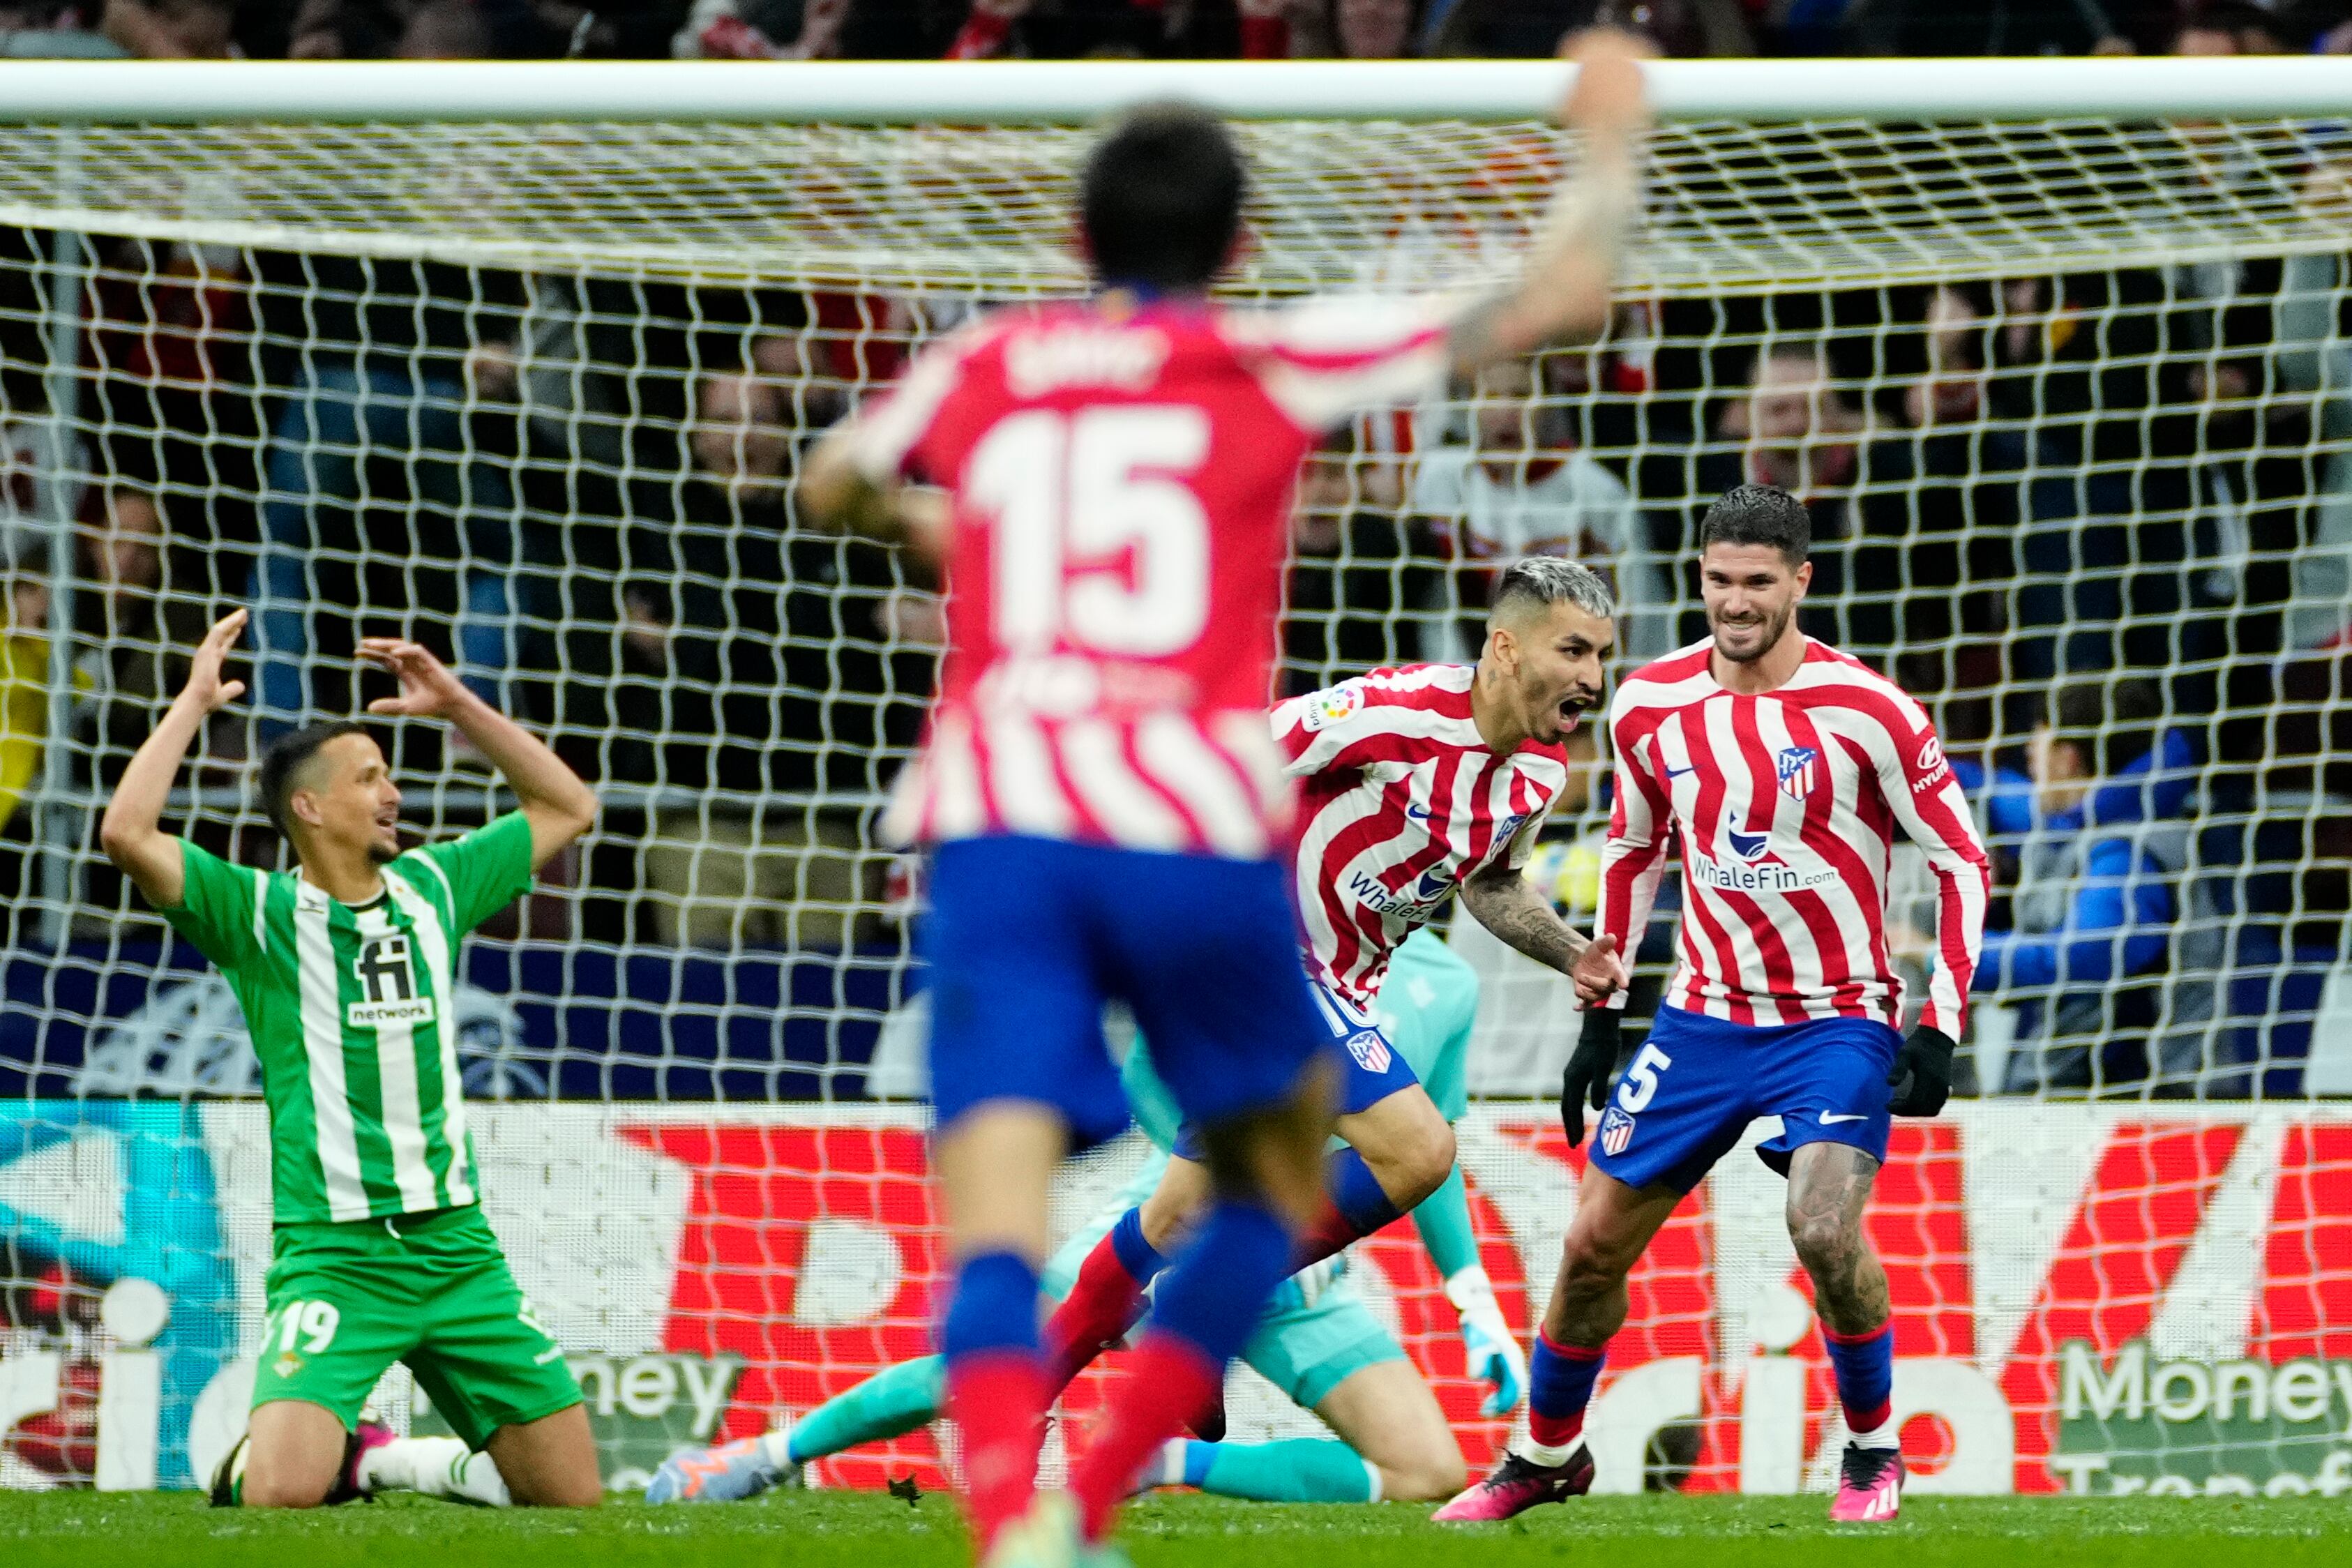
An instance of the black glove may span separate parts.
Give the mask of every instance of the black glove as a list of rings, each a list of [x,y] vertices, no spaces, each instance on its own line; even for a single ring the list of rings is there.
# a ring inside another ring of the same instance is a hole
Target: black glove
[[[1584,1135],[1586,1105],[1598,1111],[1603,1106],[1618,1058],[1622,1011],[1598,1006],[1586,1010],[1579,1041],[1563,1073],[1560,1105],[1562,1126],[1570,1148],[1579,1146]]]
[[[1957,1042],[1937,1030],[1922,1025],[1912,1031],[1902,1045],[1885,1080],[1894,1090],[1890,1104],[1891,1114],[1905,1117],[1933,1117],[1942,1110],[1949,1096]]]

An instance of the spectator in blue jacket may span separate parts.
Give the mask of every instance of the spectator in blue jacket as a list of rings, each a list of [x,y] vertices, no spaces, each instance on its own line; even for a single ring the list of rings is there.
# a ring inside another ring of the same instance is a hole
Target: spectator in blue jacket
[[[2030,739],[2030,775],[1970,768],[1961,776],[1979,804],[1991,842],[2014,850],[2017,868],[2007,929],[1988,929],[1974,985],[2018,1009],[2019,1029],[2000,1089],[2007,1093],[2104,1089],[2139,1080],[2159,1067],[2150,1037],[2164,1021],[2161,977],[2168,967],[2189,844],[2183,813],[2193,781],[2194,760],[2185,734],[2161,726],[2162,700],[2144,679],[2088,678],[2061,685]]]

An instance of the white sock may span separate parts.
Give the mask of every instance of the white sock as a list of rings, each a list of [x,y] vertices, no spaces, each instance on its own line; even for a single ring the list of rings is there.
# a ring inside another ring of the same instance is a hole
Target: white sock
[[[763,1459],[780,1473],[790,1470],[793,1463],[790,1454],[790,1433],[788,1427],[771,1430],[761,1435],[758,1440],[761,1454]]]
[[[1850,1431],[1851,1440],[1861,1447],[1875,1449],[1899,1449],[1899,1431],[1895,1423],[1890,1419],[1866,1431]]]
[[[364,1454],[357,1468],[357,1481],[362,1491],[406,1490],[479,1506],[501,1508],[512,1506],[508,1488],[488,1454],[470,1451],[462,1440],[453,1436],[396,1438]]]
[[[1178,1438],[1166,1442],[1146,1464],[1142,1471],[1141,1485],[1144,1489],[1184,1485],[1187,1439]]]
[[[1556,1468],[1564,1464],[1583,1442],[1581,1434],[1565,1445],[1550,1446],[1535,1442],[1531,1437],[1525,1437],[1514,1450],[1533,1464],[1545,1468]]]

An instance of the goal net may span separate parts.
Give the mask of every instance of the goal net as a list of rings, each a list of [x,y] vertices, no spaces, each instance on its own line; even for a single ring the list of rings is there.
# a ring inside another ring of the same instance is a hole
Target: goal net
[[[95,816],[211,616],[248,604],[247,700],[207,727],[173,801],[181,831],[246,865],[278,863],[247,763],[278,728],[383,694],[351,662],[358,636],[413,635],[551,740],[603,795],[599,827],[468,946],[458,1004],[486,1203],[539,1312],[574,1358],[614,1484],[637,1484],[675,1447],[761,1430],[927,1347],[940,1250],[926,1170],[911,866],[877,835],[880,801],[918,731],[940,634],[934,583],[919,565],[796,525],[788,486],[813,437],[974,310],[1084,287],[1066,241],[1072,171],[1089,132],[1066,111],[877,109],[827,123],[792,105],[827,79],[777,67],[774,116],[706,118],[696,83],[629,117],[204,115],[155,99],[0,125],[1,679],[0,1485],[198,1485],[239,1424],[261,1342],[269,1182],[257,1069],[231,996],[96,852]],[[1302,485],[1282,643],[1286,692],[1393,661],[1468,658],[1494,564],[1524,551],[1570,552],[1612,574],[1626,667],[1701,636],[1691,539],[1710,498],[1751,479],[1800,494],[1816,525],[1807,627],[1890,673],[1927,705],[1967,776],[1998,866],[1995,957],[1946,1116],[1898,1126],[1869,1223],[1891,1274],[1900,1408],[1921,1491],[2341,1492],[2352,1473],[2352,994],[2339,971],[2352,893],[2352,342],[2346,336],[2349,144],[2326,104],[2019,102],[1998,69],[1965,69],[1900,113],[1859,65],[1741,68],[1772,93],[1705,100],[1728,77],[1657,68],[1678,109],[1652,141],[1650,208],[1608,337],[1350,426],[1312,459]],[[1604,1487],[1788,1491],[1825,1484],[1840,1441],[1820,1335],[1765,1167],[1738,1152],[1689,1199],[1643,1261],[1593,1420]],[[1183,79],[1260,97],[1243,132],[1256,179],[1233,299],[1478,286],[1508,266],[1575,148],[1511,94],[1435,119],[1286,114],[1284,92],[1349,77],[1288,68]],[[1485,985],[1461,1149],[1487,1267],[1523,1335],[1550,1279],[1580,1166],[1547,1101],[1572,1033],[1564,985],[1454,922]],[[1508,1435],[1483,1417],[1434,1270],[1402,1227],[1359,1248],[1348,1279],[1429,1375],[1475,1468]],[[457,832],[500,807],[494,777],[432,725],[383,725],[415,834]],[[1589,914],[1607,780],[1583,769],[1536,872],[1576,920]],[[814,1467],[820,1485],[939,1480],[951,1436],[927,1431]],[[1143,1157],[1132,1137],[1076,1168],[1055,1213],[1077,1227]],[[1316,1430],[1254,1374],[1235,1374],[1236,1437]],[[1653,1005],[1676,915],[1669,897],[1641,953]],[[396,1373],[378,1396],[397,1421],[438,1419]],[[1894,915],[1933,926],[1918,876]]]

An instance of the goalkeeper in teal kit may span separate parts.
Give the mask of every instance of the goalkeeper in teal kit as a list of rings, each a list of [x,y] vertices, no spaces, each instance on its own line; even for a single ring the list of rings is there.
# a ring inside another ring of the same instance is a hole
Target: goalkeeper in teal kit
[[[1445,1498],[1463,1484],[1464,1462],[1438,1404],[1395,1340],[1341,1272],[1334,1279],[1328,1268],[1309,1270],[1282,1287],[1242,1357],[1294,1403],[1320,1415],[1339,1436],[1252,1444],[1174,1440],[1146,1470],[1144,1486],[1184,1485],[1223,1495],[1271,1501],[1360,1501]],[[786,1428],[670,1458],[646,1490],[650,1501],[739,1501],[794,1479],[808,1462],[848,1448],[897,1436],[930,1422],[942,1409],[940,1362],[931,1356],[889,1368],[812,1411]],[[1379,1025],[1450,1121],[1466,1107],[1465,1057],[1478,994],[1476,974],[1438,938],[1423,931],[1397,949],[1377,1008]],[[1483,1411],[1498,1416],[1517,1405],[1525,1385],[1525,1362],[1479,1263],[1459,1168],[1412,1215],[1459,1312],[1470,1373],[1493,1385]],[[1122,1075],[1139,1123],[1157,1147],[1125,1187],[1057,1251],[1043,1275],[1045,1290],[1057,1300],[1068,1289],[1081,1261],[1120,1216],[1155,1188],[1177,1132],[1177,1117],[1139,1043],[1129,1055]]]

